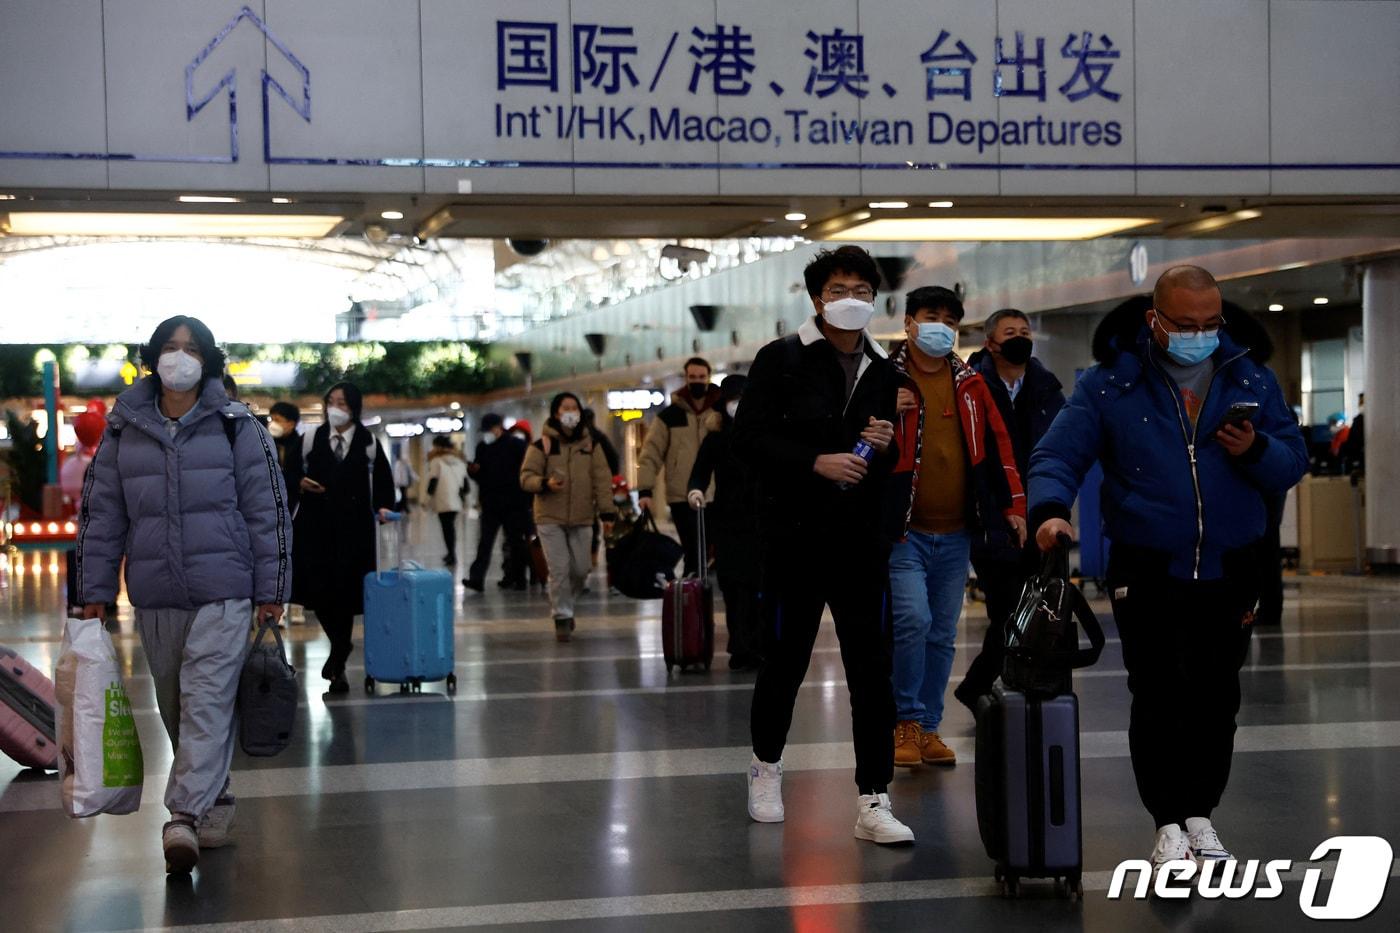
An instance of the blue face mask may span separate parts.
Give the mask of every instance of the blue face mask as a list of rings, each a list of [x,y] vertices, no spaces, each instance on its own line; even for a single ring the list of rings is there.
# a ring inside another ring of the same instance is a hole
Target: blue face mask
[[[915,342],[919,349],[929,356],[939,358],[947,356],[953,349],[956,339],[956,335],[952,328],[940,322],[918,322]]]
[[[1196,365],[1211,357],[1219,345],[1219,333],[1217,329],[1190,334],[1168,332],[1161,328],[1167,335],[1169,343],[1167,353],[1177,363],[1184,366]],[[1161,327],[1160,322],[1156,326]]]

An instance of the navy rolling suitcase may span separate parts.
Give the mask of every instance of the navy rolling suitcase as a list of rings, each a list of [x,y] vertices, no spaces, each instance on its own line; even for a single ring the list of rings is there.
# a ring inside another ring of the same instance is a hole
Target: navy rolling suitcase
[[[1082,898],[1082,846],[1078,704],[1074,693],[1043,698],[1011,690],[998,683],[991,694],[983,697],[978,702],[975,762],[976,807],[980,834],[989,857],[996,862],[995,876],[1008,896],[1018,896],[1021,878],[1053,878],[1064,883],[1065,896]]]
[[[423,683],[445,681],[447,692],[456,693],[454,638],[454,579],[451,572],[444,570],[428,570],[415,563],[405,563],[394,571],[367,573],[364,582],[364,646],[366,673],[365,690],[373,694],[376,682],[399,683],[401,692],[420,692]],[[377,548],[381,538],[376,531]]]
[[[714,611],[712,586],[708,575],[704,512],[700,511],[698,522],[699,573],[666,583],[663,597],[662,630],[663,652],[668,674],[674,666],[683,671],[688,667],[701,666],[708,671],[714,655]]]

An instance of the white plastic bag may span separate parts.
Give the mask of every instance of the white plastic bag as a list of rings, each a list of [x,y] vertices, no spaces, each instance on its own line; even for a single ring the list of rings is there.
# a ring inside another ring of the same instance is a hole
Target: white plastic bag
[[[144,778],[143,757],[132,711],[119,670],[113,644],[100,619],[69,619],[65,626],[61,652],[54,672],[57,704],[57,733],[63,810],[71,817],[86,817],[101,813],[120,814],[133,813],[139,808]]]

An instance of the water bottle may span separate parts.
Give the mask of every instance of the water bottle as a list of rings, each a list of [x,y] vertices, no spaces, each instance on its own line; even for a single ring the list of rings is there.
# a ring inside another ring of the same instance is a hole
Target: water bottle
[[[875,454],[874,448],[867,442],[862,439],[857,441],[852,450],[853,454],[862,458],[868,465],[873,461]],[[848,483],[842,482],[837,484],[838,488],[846,490],[852,486]]]

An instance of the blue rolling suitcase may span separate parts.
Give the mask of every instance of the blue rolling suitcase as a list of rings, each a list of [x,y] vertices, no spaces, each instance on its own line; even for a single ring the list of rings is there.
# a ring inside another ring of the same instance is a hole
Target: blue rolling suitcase
[[[444,681],[449,694],[456,691],[454,640],[454,580],[450,571],[428,570],[412,562],[400,565],[397,570],[367,574],[364,581],[364,648],[366,672],[365,690],[373,694],[376,681],[399,683],[401,692],[421,692],[422,683]]]

